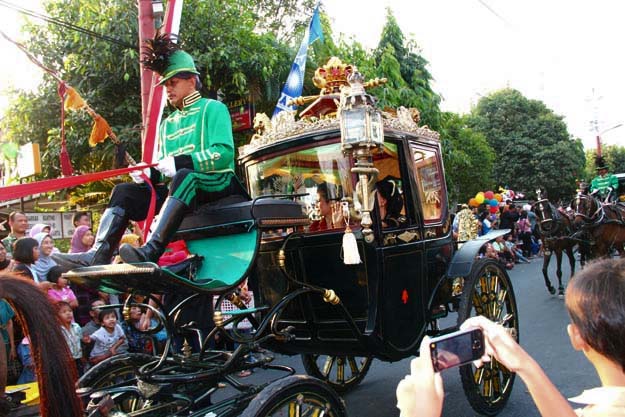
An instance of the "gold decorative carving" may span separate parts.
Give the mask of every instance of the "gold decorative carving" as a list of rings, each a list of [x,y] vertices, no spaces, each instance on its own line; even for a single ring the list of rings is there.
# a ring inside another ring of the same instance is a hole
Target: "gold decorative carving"
[[[397,236],[402,242],[408,243],[419,239],[419,233],[417,233],[413,231],[406,231]]]
[[[301,105],[313,101],[310,107],[302,111],[303,117],[296,121],[295,116],[295,111],[282,111],[272,119],[261,113],[257,114],[254,120],[254,127],[255,133],[252,137],[250,143],[239,148],[240,158],[256,150],[268,145],[310,132],[321,131],[339,128],[339,121],[334,107],[340,107],[339,96],[342,101],[349,92],[348,76],[356,71],[356,67],[343,63],[338,57],[331,57],[325,65],[317,69],[313,78],[313,82],[320,90],[319,95],[293,98],[288,105]],[[412,134],[422,138],[436,141],[440,140],[439,133],[432,130],[425,126],[419,126],[420,118],[420,111],[415,108],[406,108],[402,106],[397,109],[386,109],[383,113],[383,120],[384,128]],[[364,83],[364,88],[371,88],[387,83],[387,78],[375,78]]]

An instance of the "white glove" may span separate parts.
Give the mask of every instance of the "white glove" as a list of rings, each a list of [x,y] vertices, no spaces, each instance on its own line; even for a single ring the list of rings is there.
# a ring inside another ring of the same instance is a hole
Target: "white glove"
[[[145,182],[144,181],[142,177],[141,179],[141,174],[145,174],[149,179],[150,175],[150,168],[145,166],[148,164],[141,162],[134,166],[138,168],[138,170],[129,172],[129,176],[132,178],[133,182],[137,184],[141,184]],[[141,170],[142,167],[146,167],[142,169]]]
[[[162,159],[158,161],[158,166],[157,164],[156,169],[164,175],[168,177],[173,177],[176,172],[175,161],[173,156],[169,156]]]

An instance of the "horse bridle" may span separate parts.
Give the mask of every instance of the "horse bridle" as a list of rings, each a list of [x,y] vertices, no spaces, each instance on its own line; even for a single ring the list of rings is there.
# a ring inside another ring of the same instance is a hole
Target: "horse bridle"
[[[557,210],[553,210],[554,206],[546,199],[541,199],[534,203],[532,207],[537,207],[540,214],[541,219],[539,223],[540,228],[542,233],[547,237],[551,237],[557,234],[560,230],[560,221],[561,213]],[[550,229],[545,229],[544,226],[549,224],[554,224],[556,228]],[[550,214],[550,218],[545,218],[545,213],[547,212],[545,208],[545,203],[549,209],[548,211]]]
[[[574,200],[575,204],[575,211],[574,215],[575,217],[579,216],[583,219],[587,226],[592,226],[600,224],[605,219],[606,215],[602,204],[598,202],[596,198],[586,195],[578,194]],[[579,209],[582,200],[586,202],[585,207],[590,210],[591,206],[590,203],[594,203],[597,208],[590,216],[585,213],[580,212]]]

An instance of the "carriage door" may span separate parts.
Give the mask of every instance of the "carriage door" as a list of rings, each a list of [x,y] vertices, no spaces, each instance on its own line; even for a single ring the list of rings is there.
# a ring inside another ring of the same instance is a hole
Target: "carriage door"
[[[423,264],[423,254],[420,223],[417,212],[411,203],[412,197],[410,176],[411,164],[410,158],[404,158],[405,152],[402,142],[391,142],[388,138],[384,145],[384,151],[374,157],[374,165],[379,171],[376,193],[377,220],[381,239],[380,243],[382,260],[382,271],[379,284],[379,317],[384,340],[400,351],[411,349],[419,340],[424,321],[423,301],[424,297],[421,280]],[[407,161],[402,166],[399,161]]]

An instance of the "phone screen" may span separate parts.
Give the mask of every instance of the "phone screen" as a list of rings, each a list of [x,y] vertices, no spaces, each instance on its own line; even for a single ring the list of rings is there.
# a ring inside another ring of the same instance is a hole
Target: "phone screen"
[[[435,371],[439,372],[445,369],[469,363],[480,358],[484,354],[483,335],[481,329],[470,329],[472,330],[456,332],[437,338],[432,339],[430,346],[433,364]]]

